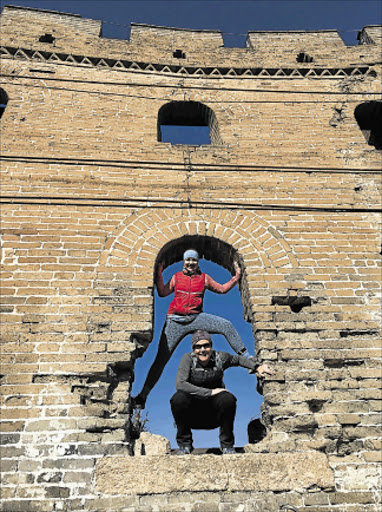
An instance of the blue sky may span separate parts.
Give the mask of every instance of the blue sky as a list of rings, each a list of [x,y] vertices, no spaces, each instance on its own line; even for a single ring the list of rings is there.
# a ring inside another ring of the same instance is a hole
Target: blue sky
[[[365,25],[381,24],[381,2],[377,0],[315,0],[280,1],[232,0],[172,0],[165,1],[103,0],[0,0],[1,8],[6,4],[61,11],[80,14],[84,17],[103,20],[103,37],[129,38],[130,22],[189,28],[222,30],[225,43],[230,46],[243,46],[246,33],[251,30],[306,30],[337,29],[347,45],[357,44],[357,32]],[[168,400],[175,391],[175,375],[180,359],[184,352],[190,350],[190,337],[187,337],[178,347],[155,389],[149,397],[147,404],[150,431],[167,437],[175,448],[175,431]],[[235,368],[226,371],[225,386],[238,397],[238,409],[235,427],[236,447],[247,443],[246,427],[250,419],[257,416],[262,399],[256,392],[256,379],[243,369]],[[205,302],[205,311],[227,317],[234,323],[250,352],[255,352],[251,326],[244,321],[238,288],[236,286],[229,294],[220,296],[207,292]],[[141,387],[148,368],[155,356],[160,331],[164,321],[168,304],[171,299],[160,299],[155,297],[155,333],[154,340],[145,354],[136,364],[136,378],[133,389],[136,393]],[[198,447],[218,446],[218,432],[214,431],[195,431],[194,444]],[[201,261],[201,268],[222,284],[230,278],[230,273],[212,263]],[[216,349],[231,351],[225,339],[217,335],[214,339]],[[169,279],[173,272],[181,268],[181,264],[176,264],[165,271],[164,277]]]

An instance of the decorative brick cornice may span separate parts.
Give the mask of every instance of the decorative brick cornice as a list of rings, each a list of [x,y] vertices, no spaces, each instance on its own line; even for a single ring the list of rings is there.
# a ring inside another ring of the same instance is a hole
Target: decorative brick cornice
[[[277,78],[290,79],[307,78],[340,78],[354,76],[376,76],[376,72],[369,66],[359,66],[340,68],[319,67],[279,68],[244,67],[199,67],[159,64],[118,59],[93,57],[63,53],[18,48],[6,46],[0,46],[0,55],[7,58],[35,61],[46,63],[50,63],[111,69],[117,71],[128,71],[150,73],[171,74],[194,77],[207,77],[211,78],[230,77]]]

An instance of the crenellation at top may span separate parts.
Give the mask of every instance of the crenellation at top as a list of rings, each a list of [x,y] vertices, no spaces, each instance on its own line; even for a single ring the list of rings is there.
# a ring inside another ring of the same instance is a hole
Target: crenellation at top
[[[345,48],[344,42],[336,30],[306,31],[298,30],[300,31],[249,31],[247,39],[249,47],[265,52],[270,49],[278,49],[281,51],[287,51],[305,49],[313,52],[317,51],[321,52],[330,47],[336,47],[341,50]]]
[[[77,14],[69,14],[56,11],[52,11],[20,7],[5,6],[1,14],[1,22],[2,44],[16,44],[20,47],[30,47],[34,44],[38,44],[41,37],[49,34],[54,41],[65,41],[65,46],[70,46],[71,41],[75,40],[79,41],[89,37],[98,39],[101,35],[102,21],[84,18]]]
[[[1,24],[3,45],[8,35],[8,30],[12,29],[14,33],[14,37],[19,37],[23,40],[32,42],[37,35],[42,31],[55,33],[56,38],[73,38],[73,36],[81,38],[88,36],[99,38],[101,34],[102,26],[102,21],[85,18],[78,14],[64,13],[59,11],[55,11],[5,5],[1,13]]]
[[[59,52],[96,58],[113,59],[124,59],[156,64],[202,67],[294,67],[298,64],[303,66],[307,64],[311,67],[342,67],[380,61],[380,46],[382,42],[382,26],[366,26],[358,34],[359,46],[346,46],[336,30],[302,31],[249,31],[245,48],[233,48],[224,46],[223,36],[221,30],[202,30],[157,26],[138,23],[131,23],[131,32],[129,41],[102,37],[102,21],[83,18],[79,15],[75,14],[13,6],[4,6],[1,16],[1,45],[31,50]]]
[[[371,26],[366,26],[358,33],[357,38],[360,45],[382,45],[382,25],[373,25]]]
[[[178,47],[188,51],[209,51],[223,47],[224,43],[221,31],[213,30],[199,30],[157,26],[131,23],[130,43],[142,46],[155,46],[161,49],[177,49]]]

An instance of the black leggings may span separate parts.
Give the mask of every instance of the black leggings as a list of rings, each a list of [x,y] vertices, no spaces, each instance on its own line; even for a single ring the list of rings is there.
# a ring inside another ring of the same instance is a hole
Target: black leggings
[[[170,400],[172,412],[174,417],[177,428],[177,435],[176,437],[179,447],[187,447],[192,448],[192,434],[191,429],[212,429],[220,427],[219,438],[221,448],[232,448],[234,445],[234,436],[233,429],[236,410],[236,397],[228,391],[223,391],[207,399],[198,398],[182,391],[177,391]]]

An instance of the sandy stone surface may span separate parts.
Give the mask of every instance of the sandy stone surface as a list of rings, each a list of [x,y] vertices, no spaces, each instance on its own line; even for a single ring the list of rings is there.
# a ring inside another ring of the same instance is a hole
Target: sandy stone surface
[[[315,486],[322,488],[330,488],[334,486],[334,479],[326,455],[315,453],[302,453],[294,454],[245,454],[226,456],[205,455],[195,456],[105,457],[97,463],[97,490],[105,494],[138,494],[192,491],[274,491],[303,490]]]

